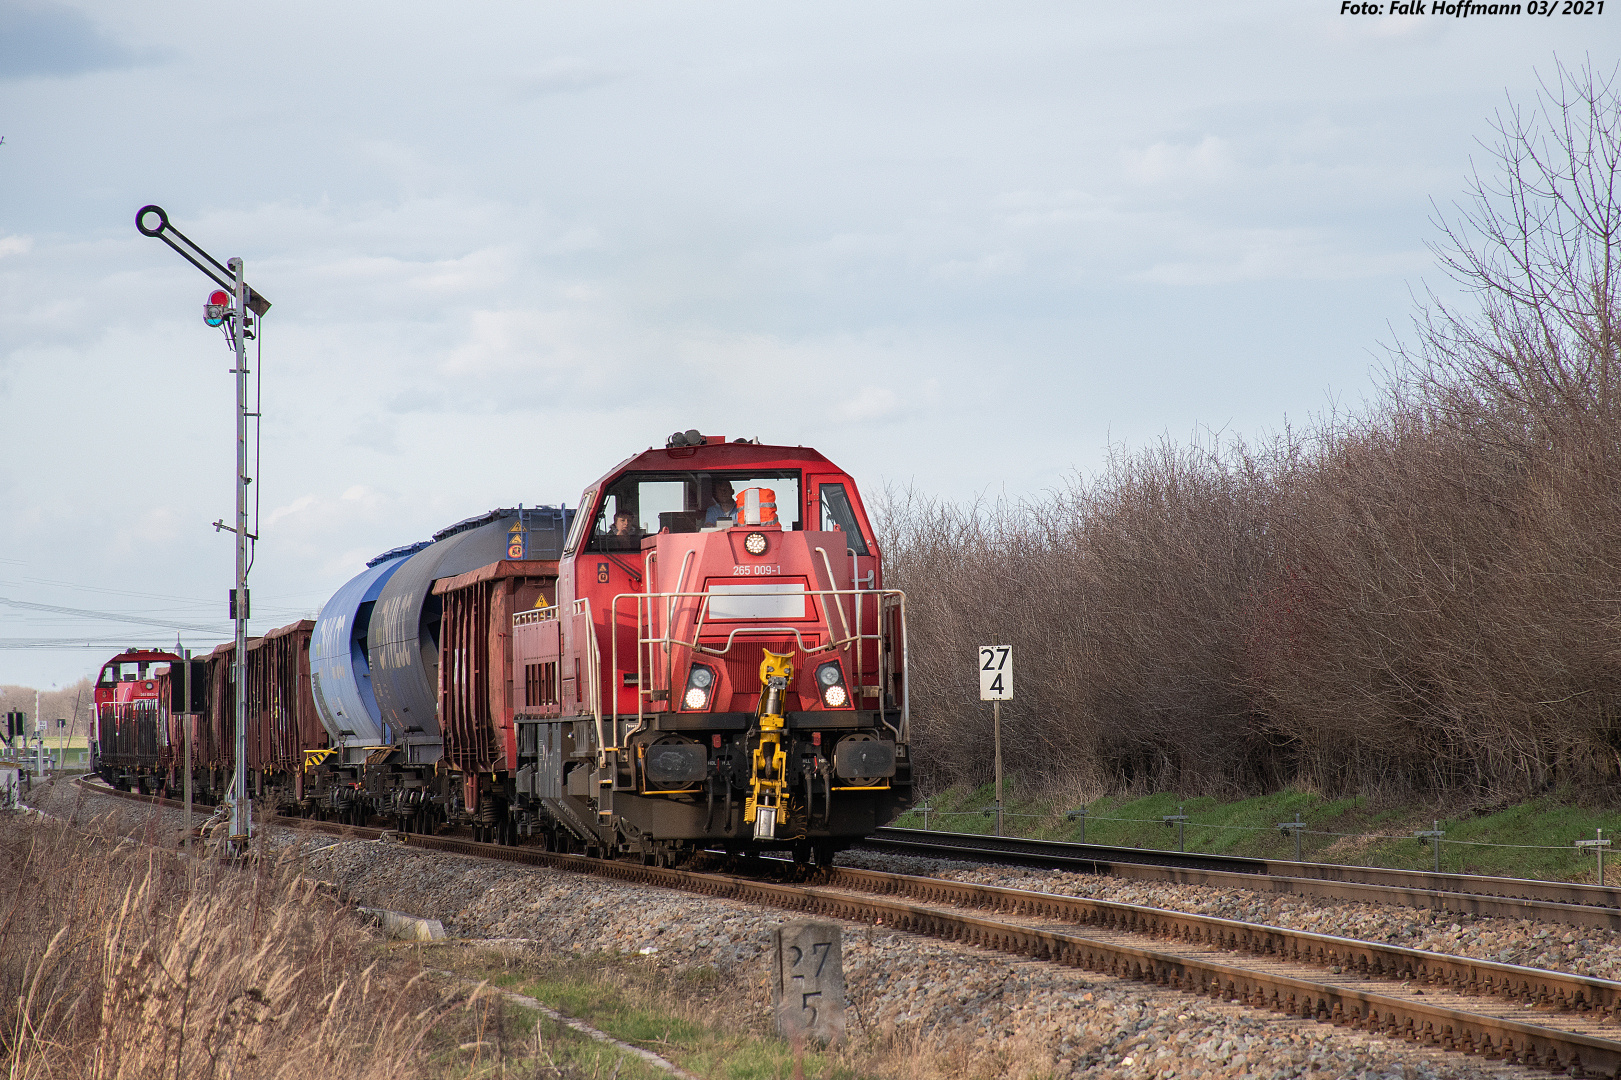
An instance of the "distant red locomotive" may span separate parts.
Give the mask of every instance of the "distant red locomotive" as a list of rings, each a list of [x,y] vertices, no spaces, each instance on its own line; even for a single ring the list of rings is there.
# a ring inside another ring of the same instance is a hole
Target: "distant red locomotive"
[[[180,656],[159,650],[127,650],[108,661],[99,673],[94,690],[96,724],[91,743],[92,767],[104,772],[115,771],[119,786],[128,789],[132,777],[143,793],[159,782],[157,777],[163,770],[167,759],[165,742],[160,735],[160,675],[166,676],[168,670],[157,666],[181,660]]]
[[[407,830],[466,825],[478,838],[512,844],[536,836],[550,847],[674,862],[705,846],[744,852],[778,849],[821,863],[911,805],[904,595],[884,587],[881,557],[854,480],[814,450],[703,437],[694,430],[624,461],[586,490],[575,513],[553,507],[496,511],[443,530],[430,542],[386,552],[330,599],[319,617],[249,641],[249,763],[255,789],[285,812],[361,821],[380,816]],[[177,786],[184,725],[192,732],[194,774],[204,798],[223,796],[233,749],[230,645],[190,665],[193,687],[182,693],[178,656],[127,652],[107,664],[97,692],[109,700],[97,750],[101,774],[122,786]]]

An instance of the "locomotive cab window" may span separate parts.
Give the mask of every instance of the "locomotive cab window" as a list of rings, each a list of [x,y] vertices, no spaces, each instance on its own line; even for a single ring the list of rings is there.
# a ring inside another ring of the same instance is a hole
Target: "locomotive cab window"
[[[589,519],[588,515],[589,509],[596,494],[596,490],[589,490],[582,496],[578,511],[574,514],[574,518],[565,547],[565,552],[570,553],[577,551]]]
[[[591,528],[587,551],[639,551],[643,537],[663,532],[688,533],[727,528],[738,521],[739,506],[754,505],[765,520],[790,530],[804,527],[797,519],[801,477],[798,471],[767,472],[732,471],[649,473],[628,475],[607,488]],[[791,512],[797,520],[787,520]]]
[[[843,484],[821,484],[820,489],[822,528],[826,531],[839,530],[846,534],[848,547],[858,555],[864,556],[869,554],[868,546],[859,526],[852,506]]]

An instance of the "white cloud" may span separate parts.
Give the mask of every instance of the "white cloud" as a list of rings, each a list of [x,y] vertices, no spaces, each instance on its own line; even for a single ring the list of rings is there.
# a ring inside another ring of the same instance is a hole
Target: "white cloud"
[[[622,77],[620,73],[607,66],[579,57],[555,57],[540,64],[531,71],[518,76],[514,81],[515,90],[520,96],[529,97],[578,92],[607,84]]]
[[[266,518],[266,524],[273,527],[291,517],[303,516],[308,511],[317,506],[317,500],[315,496],[310,494],[304,494],[287,504],[273,509]]]
[[[1247,230],[1221,230],[1187,238],[1188,257],[1163,261],[1130,275],[1130,280],[1164,285],[1203,286],[1278,280],[1338,281],[1420,274],[1433,263],[1430,254],[1422,248],[1386,251],[1360,249],[1358,240],[1349,236],[1312,230],[1251,229]]]
[[[1231,148],[1226,141],[1213,135],[1206,134],[1194,144],[1158,141],[1140,150],[1128,150],[1125,155],[1125,169],[1130,176],[1147,183],[1179,183],[1204,184],[1229,179],[1236,169]]]
[[[932,277],[943,279],[964,279],[996,277],[1017,274],[1025,268],[1026,260],[1020,252],[1005,250],[986,253],[973,259],[951,259],[935,264],[930,271]]]
[[[840,414],[847,420],[855,422],[868,422],[883,419],[893,415],[899,407],[899,398],[895,392],[885,387],[875,386],[867,386],[861,388],[855,396],[844,401],[839,407]]]

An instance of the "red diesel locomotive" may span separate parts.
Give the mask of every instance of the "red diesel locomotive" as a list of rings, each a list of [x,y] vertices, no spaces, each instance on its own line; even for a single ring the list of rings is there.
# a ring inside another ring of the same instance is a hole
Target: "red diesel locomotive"
[[[696,847],[718,843],[735,850],[788,849],[821,862],[911,805],[903,595],[883,587],[880,555],[854,481],[815,450],[706,439],[691,431],[623,462],[583,493],[558,570],[555,604],[516,615],[513,624],[514,803],[542,820],[550,838],[640,852],[653,861],[672,861]]]

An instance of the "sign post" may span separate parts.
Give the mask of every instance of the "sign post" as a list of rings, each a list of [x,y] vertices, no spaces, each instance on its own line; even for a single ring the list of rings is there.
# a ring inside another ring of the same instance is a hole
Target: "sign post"
[[[1575,846],[1579,849],[1591,849],[1597,854],[1597,883],[1601,886],[1605,885],[1604,874],[1604,849],[1611,845],[1611,841],[1604,838],[1601,828],[1596,830],[1596,838],[1592,840],[1581,840],[1575,841]]]
[[[980,686],[980,699],[993,701],[993,733],[995,800],[995,835],[1003,836],[1003,775],[1001,741],[1001,702],[1012,699],[1013,673],[1010,646],[980,646],[978,652],[978,662]]]

